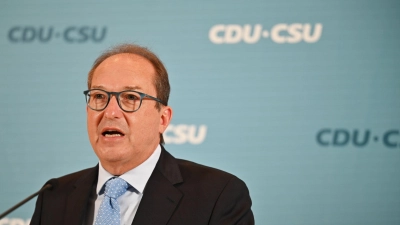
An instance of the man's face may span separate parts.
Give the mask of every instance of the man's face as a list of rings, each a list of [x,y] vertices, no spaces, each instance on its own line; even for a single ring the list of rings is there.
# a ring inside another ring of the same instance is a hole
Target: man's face
[[[111,168],[123,167],[119,172],[134,168],[148,158],[159,143],[159,134],[163,132],[168,125],[172,112],[169,107],[163,106],[160,111],[155,107],[156,101],[145,98],[139,110],[135,112],[124,112],[119,106],[114,95],[108,105],[103,111],[95,111],[87,107],[87,119],[88,133],[91,144],[102,165],[110,172]],[[155,73],[154,68],[150,62],[141,56],[123,53],[112,56],[103,61],[94,71],[92,80],[91,89],[96,88],[111,92],[118,92],[126,90],[135,90],[156,97],[156,90],[153,84]]]

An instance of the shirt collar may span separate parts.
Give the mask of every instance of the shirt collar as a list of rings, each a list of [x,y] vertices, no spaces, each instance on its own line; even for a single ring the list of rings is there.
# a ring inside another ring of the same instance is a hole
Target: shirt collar
[[[140,165],[125,173],[120,176],[119,177],[125,180],[129,185],[135,189],[140,193],[143,193],[145,186],[151,175],[157,163],[161,153],[161,148],[159,144],[150,157],[141,164]],[[104,169],[104,168],[99,161],[99,169],[97,186],[96,191],[98,195],[102,194],[104,185],[108,180],[114,176]]]

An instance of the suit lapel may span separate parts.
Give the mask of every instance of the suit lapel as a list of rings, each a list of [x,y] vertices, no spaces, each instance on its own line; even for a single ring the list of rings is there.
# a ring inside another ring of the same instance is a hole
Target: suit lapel
[[[93,185],[97,183],[98,169],[98,165],[90,170],[83,176],[77,180],[68,196],[67,195],[66,210],[65,215],[68,215],[64,219],[64,225],[81,225],[83,221],[84,216],[86,215],[86,211],[89,197],[93,189]]]
[[[173,185],[183,182],[183,180],[177,163],[174,157],[172,156],[162,148],[162,152],[159,160],[147,184],[137,212],[133,221],[132,225],[141,225],[145,224],[158,225],[163,225],[167,224],[169,219],[172,215],[179,202],[182,197],[182,193]]]

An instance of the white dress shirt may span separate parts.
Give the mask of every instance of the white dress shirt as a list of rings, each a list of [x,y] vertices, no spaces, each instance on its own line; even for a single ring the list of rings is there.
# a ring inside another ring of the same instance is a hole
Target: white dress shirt
[[[118,198],[117,200],[120,206],[121,214],[121,225],[131,225],[142,198],[144,189],[157,163],[161,153],[161,147],[158,145],[156,149],[150,157],[145,161],[141,164],[135,168],[119,176],[121,178],[125,180],[129,185],[128,191]],[[104,198],[104,185],[108,180],[114,176],[104,169],[99,161],[99,169],[97,186],[95,195],[91,197],[89,207],[86,224],[94,224],[100,205]],[[93,210],[94,205],[94,211]],[[93,214],[91,212],[95,213]]]

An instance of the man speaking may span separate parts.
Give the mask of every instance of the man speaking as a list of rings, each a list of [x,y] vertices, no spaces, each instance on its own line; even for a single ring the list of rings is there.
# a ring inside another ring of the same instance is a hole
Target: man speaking
[[[146,48],[137,45],[123,44],[110,49],[97,58],[88,75],[88,90],[84,91],[86,97],[87,125],[89,139],[95,153],[100,160],[97,166],[58,178],[58,184],[55,189],[46,191],[39,195],[31,222],[32,225],[146,225],[187,225],[222,224],[226,225],[239,224],[247,225],[254,224],[254,218],[251,209],[251,201],[248,190],[243,181],[228,173],[188,161],[176,159],[164,149],[163,133],[172,119],[172,109],[168,104],[170,89],[167,71],[157,56]]]

